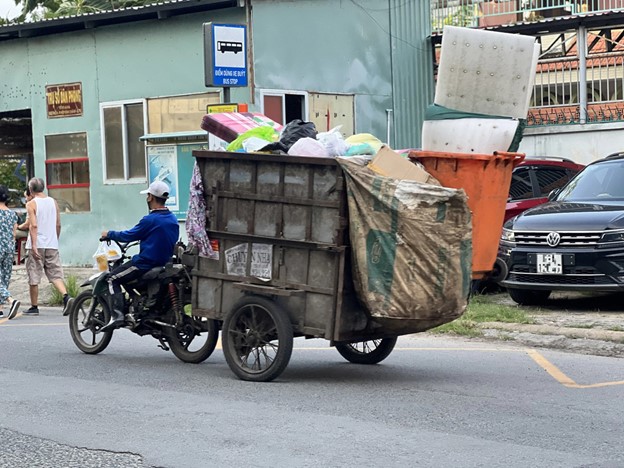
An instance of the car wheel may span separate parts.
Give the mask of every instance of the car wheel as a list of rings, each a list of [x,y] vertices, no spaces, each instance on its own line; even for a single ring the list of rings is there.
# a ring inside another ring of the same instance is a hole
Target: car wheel
[[[508,288],[509,295],[514,301],[520,305],[543,305],[549,297],[552,291],[548,290],[538,290],[516,289],[512,289]]]

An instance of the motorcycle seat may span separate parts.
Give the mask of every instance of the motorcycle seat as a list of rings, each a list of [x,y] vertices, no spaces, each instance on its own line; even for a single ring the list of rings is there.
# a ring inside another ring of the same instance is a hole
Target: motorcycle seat
[[[147,281],[152,280],[157,278],[159,274],[163,271],[164,267],[156,267],[149,270],[139,278],[142,281]]]

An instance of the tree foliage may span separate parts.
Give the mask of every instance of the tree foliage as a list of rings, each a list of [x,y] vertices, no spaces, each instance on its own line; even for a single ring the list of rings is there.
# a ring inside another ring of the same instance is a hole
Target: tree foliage
[[[102,12],[156,3],[154,0],[15,0],[16,5],[21,7],[21,14],[14,19],[0,18],[0,25],[37,21],[42,19]]]
[[[9,188],[16,189],[21,193],[26,187],[26,164],[20,164],[20,161],[16,159],[0,159],[0,184],[7,186]]]

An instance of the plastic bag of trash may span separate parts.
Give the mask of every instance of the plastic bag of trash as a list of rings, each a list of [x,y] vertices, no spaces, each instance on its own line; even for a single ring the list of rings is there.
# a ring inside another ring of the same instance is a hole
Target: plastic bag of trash
[[[372,154],[376,154],[379,150],[383,144],[380,140],[373,135],[369,133],[360,133],[351,136],[345,139],[345,141],[349,147],[353,147],[366,148],[360,145],[367,145],[371,148],[373,152]],[[353,154],[366,154],[364,153],[358,152]]]
[[[329,156],[327,150],[323,144],[315,139],[307,137],[300,139],[292,145],[288,152],[289,155],[298,156],[327,157]]]
[[[255,146],[266,146],[267,143],[275,142],[278,138],[278,132],[273,128],[269,126],[260,126],[246,131],[229,144],[226,149],[228,151],[238,151],[245,148],[245,142],[252,138],[264,140],[264,144]]]
[[[340,130],[342,125],[335,127],[327,132],[319,132],[316,139],[326,148],[328,155],[333,157],[345,155],[349,146],[346,143]]]
[[[303,138],[307,137],[316,139],[317,131],[314,122],[304,122],[298,119],[295,119],[287,124],[281,132],[279,141],[286,149],[287,152],[294,143]]]

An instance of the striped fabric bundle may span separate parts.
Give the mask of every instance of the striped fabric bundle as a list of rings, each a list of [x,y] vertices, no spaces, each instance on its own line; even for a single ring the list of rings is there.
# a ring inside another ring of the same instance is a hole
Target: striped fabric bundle
[[[229,143],[236,139],[240,135],[251,129],[265,125],[273,127],[276,131],[280,132],[283,128],[281,124],[275,122],[261,113],[244,112],[244,113],[233,112],[229,113],[217,113],[207,114],[202,118],[201,128],[221,139]]]

